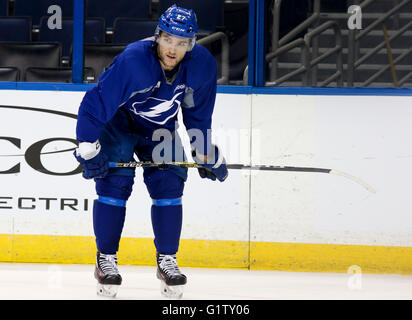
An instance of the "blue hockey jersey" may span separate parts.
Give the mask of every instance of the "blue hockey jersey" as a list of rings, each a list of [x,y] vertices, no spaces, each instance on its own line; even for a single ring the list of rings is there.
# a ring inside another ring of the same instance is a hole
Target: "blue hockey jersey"
[[[180,64],[179,70],[172,79],[168,81],[152,48],[154,38],[149,38],[129,44],[122,53],[115,58],[112,64],[99,78],[98,85],[89,90],[85,95],[79,108],[76,132],[78,142],[93,142],[98,139],[102,128],[115,114],[120,107],[126,109],[132,117],[137,131],[150,138],[156,129],[165,128],[172,132],[176,129],[175,124],[180,107],[182,111],[183,121],[186,129],[199,129],[203,134],[205,151],[210,145],[210,135],[206,132],[211,129],[211,120],[215,102],[217,79],[217,70],[215,60],[206,48],[196,44],[192,50],[186,54]]]

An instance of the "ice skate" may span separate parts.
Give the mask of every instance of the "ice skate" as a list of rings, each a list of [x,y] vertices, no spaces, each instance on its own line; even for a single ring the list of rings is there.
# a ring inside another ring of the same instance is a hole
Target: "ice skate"
[[[161,282],[161,294],[167,298],[176,299],[181,299],[183,295],[183,290],[187,280],[186,276],[181,273],[178,267],[175,253],[172,255],[166,255],[157,253],[156,257],[157,263],[157,277]]]
[[[119,273],[117,266],[117,254],[103,254],[97,251],[96,261],[96,265],[94,275],[98,282],[97,285],[97,294],[108,297],[115,297],[122,282],[122,279]]]

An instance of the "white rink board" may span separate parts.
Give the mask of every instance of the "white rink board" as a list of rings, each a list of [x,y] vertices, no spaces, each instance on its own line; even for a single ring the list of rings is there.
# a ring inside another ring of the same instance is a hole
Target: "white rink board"
[[[354,182],[343,177],[320,173],[282,172],[252,172],[231,170],[228,181],[221,183],[200,179],[196,170],[190,169],[184,193],[184,220],[182,238],[189,239],[283,242],[412,246],[412,202],[408,188],[412,180],[410,137],[412,137],[412,97],[374,96],[309,96],[218,94],[213,120],[214,140],[223,148],[228,163],[261,164],[329,168],[346,172],[363,180],[377,190],[374,195]],[[26,163],[24,155],[29,147],[41,140],[55,137],[75,139],[76,120],[71,118],[43,112],[0,108],[0,137],[13,137],[21,142],[19,146],[0,138],[0,171],[7,170],[20,162],[20,174],[0,174],[0,234],[28,234],[93,236],[92,203],[95,198],[94,183],[83,179],[79,175],[51,176],[34,170]],[[84,92],[0,90],[0,105],[39,108],[76,114]],[[145,238],[153,236],[150,219],[151,201],[144,186],[141,173],[138,168],[133,193],[129,201],[123,237]],[[70,152],[41,156],[41,161],[49,171],[71,171],[78,165]],[[75,147],[71,142],[58,141],[47,144],[41,152],[50,152]],[[77,199],[76,211],[67,205],[61,208],[62,200],[69,204],[72,199]],[[184,127],[178,129],[185,140]]]
[[[412,198],[409,191],[412,178],[410,138],[412,134],[412,97],[381,96],[377,97],[357,96],[323,96],[261,95],[253,97],[252,128],[261,132],[261,139],[268,147],[261,147],[260,160],[266,164],[325,168],[339,170],[361,179],[375,189],[377,193],[372,193],[353,181],[343,177],[325,173],[284,172],[262,173],[252,176],[251,225],[251,241],[379,245],[412,246]],[[252,145],[259,143],[253,139]]]
[[[16,109],[0,108],[0,137],[11,137],[20,141],[20,147],[5,139],[0,139],[1,154],[0,161],[0,171],[5,171],[20,163],[20,172],[13,174],[1,174],[0,197],[0,234],[80,235],[78,236],[93,236],[92,216],[93,198],[95,200],[94,183],[81,178],[80,174],[64,176],[49,175],[36,171],[26,163],[24,155],[29,147],[40,140],[58,137],[75,139],[76,119],[44,112]],[[196,169],[189,169],[189,178],[186,184],[183,201],[184,205],[184,221],[181,238],[190,239],[231,240],[248,241],[249,233],[249,175],[239,172],[233,172],[227,183],[214,182],[203,180],[199,177]],[[250,97],[235,95],[218,95],[213,127],[216,135],[212,138],[225,149],[235,150],[226,158],[231,161],[250,163]],[[17,106],[59,111],[76,114],[85,92],[15,91],[0,90],[0,104],[4,106]],[[126,220],[122,236],[141,238],[153,237],[150,215],[151,200],[143,183],[142,170],[137,168],[133,193],[128,202]],[[41,161],[46,169],[55,172],[69,172],[75,169],[78,165],[71,152],[41,155]],[[76,147],[72,142],[56,141],[45,145],[41,152],[50,152]],[[187,147],[188,140],[183,125],[179,130]],[[64,204],[72,204],[77,200],[77,205],[60,207]]]
[[[4,140],[0,140],[1,153],[0,162],[0,171],[6,170],[20,162],[20,172],[15,174],[1,174],[0,196],[3,197],[0,204],[2,217],[11,218],[11,227],[1,224],[0,233],[7,233],[8,228],[14,234],[81,235],[89,235],[93,233],[90,210],[94,196],[94,187],[90,182],[83,179],[79,179],[79,175],[71,176],[56,176],[44,174],[34,170],[26,163],[24,155],[31,145],[41,140],[56,137],[61,137],[75,139],[75,130],[76,120],[71,118],[42,112],[14,109],[1,109],[0,126],[0,136],[17,138],[21,140],[20,148]],[[36,108],[61,111],[75,115],[84,92],[24,91],[13,91],[1,90],[0,95],[1,105]],[[71,151],[65,153],[45,155],[41,157],[45,167],[50,170],[56,171],[73,171],[77,166]],[[89,210],[85,210],[79,206],[77,212],[69,207],[60,208],[62,198],[77,199],[82,205],[87,198]],[[45,146],[42,153],[76,147],[73,143],[58,141]],[[23,198],[32,198],[36,200],[23,199],[21,205],[26,208],[32,209],[19,209],[19,201]],[[49,200],[49,210],[46,209],[47,201],[39,198],[59,199]],[[14,155],[7,157],[3,155]],[[12,199],[3,199],[7,197]]]

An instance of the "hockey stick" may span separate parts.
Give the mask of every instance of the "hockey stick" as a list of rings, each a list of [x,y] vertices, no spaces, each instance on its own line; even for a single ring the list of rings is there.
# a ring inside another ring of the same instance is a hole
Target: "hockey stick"
[[[304,172],[312,172],[332,174],[344,177],[355,182],[359,184],[372,193],[377,193],[374,189],[366,183],[360,179],[352,175],[337,170],[321,168],[305,167],[280,166],[266,165],[254,165],[252,166],[240,164],[227,164],[227,169],[240,169],[251,170],[274,171]],[[166,168],[171,165],[188,168],[198,168],[203,167],[197,163],[181,162],[155,163],[151,162],[127,162],[125,163],[109,162],[109,167],[114,168],[156,167],[162,168]]]

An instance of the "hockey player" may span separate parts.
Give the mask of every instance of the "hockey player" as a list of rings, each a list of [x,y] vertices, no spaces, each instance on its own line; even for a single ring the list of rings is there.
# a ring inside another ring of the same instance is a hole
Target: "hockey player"
[[[126,203],[132,191],[135,173],[133,168],[109,168],[108,162],[132,162],[134,153],[142,161],[154,161],[155,151],[160,139],[154,137],[156,129],[169,130],[171,138],[168,142],[173,148],[171,161],[175,161],[181,147],[181,141],[176,131],[177,113],[181,109],[184,124],[187,131],[194,130],[201,133],[190,137],[193,159],[202,166],[198,171],[202,178],[224,181],[228,174],[224,158],[218,147],[212,144],[210,136],[211,120],[216,96],[217,70],[214,58],[205,48],[194,43],[198,28],[195,13],[191,10],[173,6],[160,16],[154,37],[141,40],[128,45],[99,78],[98,85],[86,93],[79,108],[76,132],[79,145],[74,154],[84,170],[83,178],[94,179],[98,198],[93,205],[93,224],[97,248],[95,275],[98,282],[98,293],[114,297],[122,281],[117,265],[117,254],[126,212]],[[176,260],[182,225],[182,197],[188,169],[170,165],[167,169],[154,167],[144,168],[143,175],[145,184],[152,200],[151,217],[156,250],[157,276],[161,281],[163,295],[180,298],[187,278],[180,271]]]

